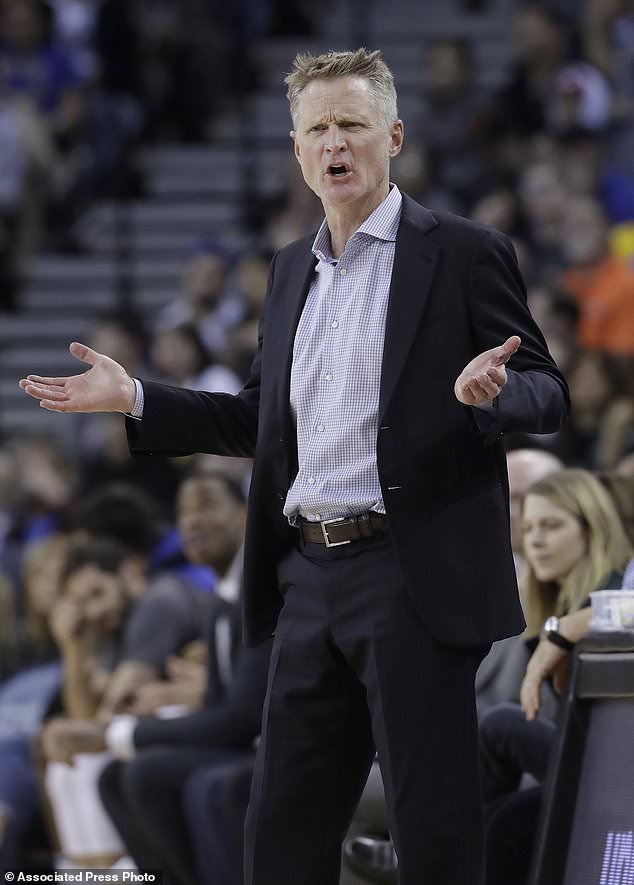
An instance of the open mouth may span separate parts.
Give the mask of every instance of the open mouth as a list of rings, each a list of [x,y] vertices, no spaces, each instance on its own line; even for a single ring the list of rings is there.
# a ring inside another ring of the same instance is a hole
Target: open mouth
[[[327,168],[327,172],[329,176],[336,178],[340,178],[346,176],[350,171],[346,165],[342,164],[332,164]]]

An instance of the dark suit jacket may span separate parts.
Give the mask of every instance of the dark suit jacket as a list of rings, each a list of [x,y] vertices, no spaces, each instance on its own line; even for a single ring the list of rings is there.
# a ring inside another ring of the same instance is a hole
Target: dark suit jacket
[[[404,195],[387,312],[380,396],[377,462],[383,497],[402,574],[420,618],[435,638],[456,645],[482,644],[523,630],[510,544],[506,465],[500,437],[505,431],[554,432],[564,423],[569,407],[567,387],[526,307],[525,291],[511,244],[506,236],[448,213],[432,213]],[[315,266],[310,236],[279,251],[273,260],[261,326],[260,345],[249,380],[237,396],[186,391],[145,382],[145,408],[143,422],[127,421],[132,452],[156,451],[179,454],[201,451],[255,458],[249,503],[245,552],[245,622],[247,642],[257,643],[272,633],[282,601],[275,580],[277,564],[296,538],[282,513],[283,500],[297,469],[296,437],[289,405],[290,372],[294,335]],[[508,365],[509,379],[493,416],[460,404],[452,391],[456,377],[475,355],[504,342],[511,333],[520,335],[523,343]]]
[[[142,718],[136,726],[133,739],[136,749],[142,749],[151,746],[176,746],[182,749],[205,749],[250,750],[260,733],[271,644],[270,640],[254,648],[247,648],[241,643],[240,614],[240,603],[230,604],[215,596],[211,601],[207,629],[208,679],[205,703],[201,709],[185,716],[171,719],[162,719],[152,716]],[[219,618],[227,618],[230,629],[230,654],[232,665],[232,677],[228,685],[223,685],[220,675],[219,654],[216,639],[216,626]]]

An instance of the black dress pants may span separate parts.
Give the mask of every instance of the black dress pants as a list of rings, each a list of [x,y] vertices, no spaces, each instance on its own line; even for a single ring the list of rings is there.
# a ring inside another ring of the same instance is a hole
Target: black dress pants
[[[140,869],[162,868],[168,885],[198,885],[200,878],[195,859],[191,836],[183,810],[183,790],[188,778],[203,767],[216,766],[223,768],[228,764],[247,758],[247,753],[241,751],[207,750],[188,748],[153,747],[143,750],[130,762],[113,761],[102,771],[99,781],[99,793],[105,807],[132,858]]]
[[[490,647],[450,648],[431,637],[413,609],[388,535],[331,548],[311,543],[291,552],[280,564],[279,577],[284,602],[275,634],[263,722],[246,825],[245,885],[336,885],[339,879],[341,844],[364,786],[376,747],[385,783],[391,831],[399,859],[400,885],[481,885],[483,878],[483,832],[474,687],[475,672]]]

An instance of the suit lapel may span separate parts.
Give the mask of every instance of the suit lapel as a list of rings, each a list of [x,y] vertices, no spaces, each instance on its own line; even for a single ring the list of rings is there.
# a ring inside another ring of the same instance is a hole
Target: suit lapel
[[[275,315],[275,327],[273,331],[274,350],[279,356],[279,369],[278,400],[277,405],[280,422],[280,426],[284,428],[289,440],[295,440],[295,432],[291,423],[290,398],[290,380],[293,348],[296,330],[309,289],[316,263],[316,259],[311,250],[312,239],[306,241],[306,249],[299,252],[287,266],[279,282],[281,301]]]
[[[436,226],[437,222],[431,212],[403,195],[403,210],[397,238],[387,314],[383,355],[379,407],[379,417],[382,417],[395,389],[411,346],[415,338],[429,293],[438,256],[439,248],[425,236],[428,230]]]

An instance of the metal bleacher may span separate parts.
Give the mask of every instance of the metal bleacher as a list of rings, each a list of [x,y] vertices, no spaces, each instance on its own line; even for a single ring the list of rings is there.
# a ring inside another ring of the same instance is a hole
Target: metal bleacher
[[[115,307],[126,297],[143,313],[152,313],[179,294],[184,257],[195,238],[217,235],[238,251],[251,241],[244,223],[245,203],[250,199],[265,199],[283,193],[291,159],[288,137],[290,125],[283,78],[296,51],[338,49],[361,45],[380,47],[398,82],[400,115],[407,121],[415,116],[420,106],[425,48],[432,38],[442,35],[471,36],[485,86],[498,85],[510,60],[509,18],[516,0],[486,0],[483,11],[468,12],[464,0],[393,0],[388,5],[375,0],[331,0],[315,34],[307,38],[268,39],[256,52],[260,87],[235,112],[215,121],[208,144],[197,146],[170,144],[140,148],[136,161],[145,185],[145,198],[128,202],[103,201],[94,205],[80,223],[83,250],[80,255],[37,255],[24,264],[19,313],[0,316],[0,437],[24,427],[55,433],[60,417],[44,412],[18,390],[16,382],[24,373],[63,374],[78,367],[67,351],[68,342],[88,334],[94,314]]]

